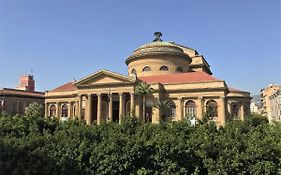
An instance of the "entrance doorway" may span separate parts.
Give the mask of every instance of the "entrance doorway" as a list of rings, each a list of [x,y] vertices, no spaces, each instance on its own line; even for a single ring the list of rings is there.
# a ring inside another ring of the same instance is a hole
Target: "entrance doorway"
[[[145,121],[148,122],[152,122],[152,107],[146,107],[145,110],[146,110],[145,113],[146,111],[145,117]]]
[[[112,104],[112,111],[113,109],[112,114],[112,121],[115,122],[119,122],[119,101],[113,101]]]

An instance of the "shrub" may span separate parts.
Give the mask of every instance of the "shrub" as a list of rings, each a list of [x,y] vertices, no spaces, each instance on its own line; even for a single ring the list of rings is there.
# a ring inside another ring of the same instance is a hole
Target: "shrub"
[[[6,174],[276,174],[280,173],[281,147],[281,124],[269,125],[263,122],[257,124],[251,120],[247,122],[238,121],[228,122],[224,128],[217,128],[213,121],[193,126],[188,121],[174,122],[163,122],[159,124],[146,123],[136,118],[125,117],[121,124],[113,123],[89,126],[77,120],[71,120],[61,123],[54,119],[16,116],[0,116],[0,172]]]

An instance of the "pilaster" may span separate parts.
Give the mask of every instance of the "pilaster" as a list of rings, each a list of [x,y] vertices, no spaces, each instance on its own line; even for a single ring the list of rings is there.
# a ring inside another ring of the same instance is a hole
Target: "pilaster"
[[[183,119],[183,111],[182,102],[182,98],[177,98],[176,103],[176,121],[179,121]]]
[[[245,109],[245,107],[243,103],[242,102],[241,107],[240,111],[241,109],[241,114],[240,118],[243,122],[245,118],[245,116],[244,107]]]
[[[82,108],[83,96],[81,95],[79,95],[79,103],[77,111],[78,109],[78,117],[80,121],[82,118]]]
[[[221,97],[220,98],[220,106],[219,104],[220,108],[220,112],[221,110],[220,114],[219,119],[221,125],[224,126],[225,126],[226,118],[226,109],[225,111],[226,107],[225,97],[223,96]]]
[[[204,114],[204,101],[203,97],[199,96],[201,97],[198,97],[198,102],[197,106],[198,110],[197,108],[197,113],[196,118],[198,119],[202,119],[202,118]]]
[[[134,93],[130,93],[130,112],[131,116],[134,116],[135,114],[135,94]]]
[[[59,120],[60,118],[60,105],[58,101],[56,104],[56,116]]]
[[[45,117],[46,119],[49,115],[48,110],[49,112],[48,107],[48,103],[45,103]]]

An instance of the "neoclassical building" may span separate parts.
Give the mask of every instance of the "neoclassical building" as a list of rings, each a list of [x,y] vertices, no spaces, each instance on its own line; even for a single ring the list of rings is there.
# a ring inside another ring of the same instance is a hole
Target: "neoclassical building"
[[[55,116],[63,119],[77,117],[82,120],[85,120],[88,124],[105,122],[109,121],[120,122],[126,114],[133,113],[138,117],[142,117],[142,111],[143,107],[142,99],[135,91],[137,85],[141,82],[146,82],[154,89],[153,93],[147,95],[145,106],[145,116],[147,120],[157,124],[161,119],[161,115],[159,110],[155,106],[157,99],[166,99],[171,101],[169,116],[171,120],[179,121],[189,115],[201,118],[207,110],[211,111],[212,119],[219,125],[224,125],[227,120],[235,119],[239,119],[243,120],[249,114],[251,97],[249,92],[237,90],[229,87],[224,80],[220,80],[212,76],[212,72],[209,65],[203,56],[193,49],[173,42],[166,42],[161,40],[161,33],[156,31],[153,42],[143,45],[136,49],[125,61],[128,68],[128,75],[124,75],[106,70],[101,70],[79,80],[74,82],[69,82],[50,91],[46,91],[45,96],[45,116]]]

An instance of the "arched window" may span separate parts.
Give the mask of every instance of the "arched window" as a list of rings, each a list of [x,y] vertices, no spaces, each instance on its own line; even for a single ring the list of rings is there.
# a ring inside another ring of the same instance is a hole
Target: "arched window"
[[[51,105],[49,110],[51,110],[49,112],[50,116],[55,116],[56,114],[56,106],[55,105]]]
[[[177,67],[176,70],[176,72],[183,72],[183,71],[182,67]]]
[[[195,117],[196,115],[196,105],[194,101],[190,100],[185,103],[185,108],[186,116],[188,116]]]
[[[172,101],[171,100],[169,107],[168,113],[168,117],[171,117],[173,120],[176,116],[176,106],[174,102]]]
[[[131,72],[131,74],[136,74],[136,70],[134,69],[132,69]]]
[[[148,66],[147,66],[143,68],[142,72],[151,71],[151,68]]]
[[[209,117],[213,118],[218,117],[217,112],[217,104],[215,100],[208,100],[206,104],[206,112],[209,116]]]
[[[239,119],[240,118],[239,113],[240,115],[240,106],[236,104],[235,103],[232,107],[232,114],[234,118],[235,119]]]
[[[167,66],[161,66],[160,69],[160,71],[168,71],[169,70]]]
[[[61,117],[68,117],[68,107],[65,103],[63,106],[62,104],[62,111],[61,109],[62,114],[61,112]]]

